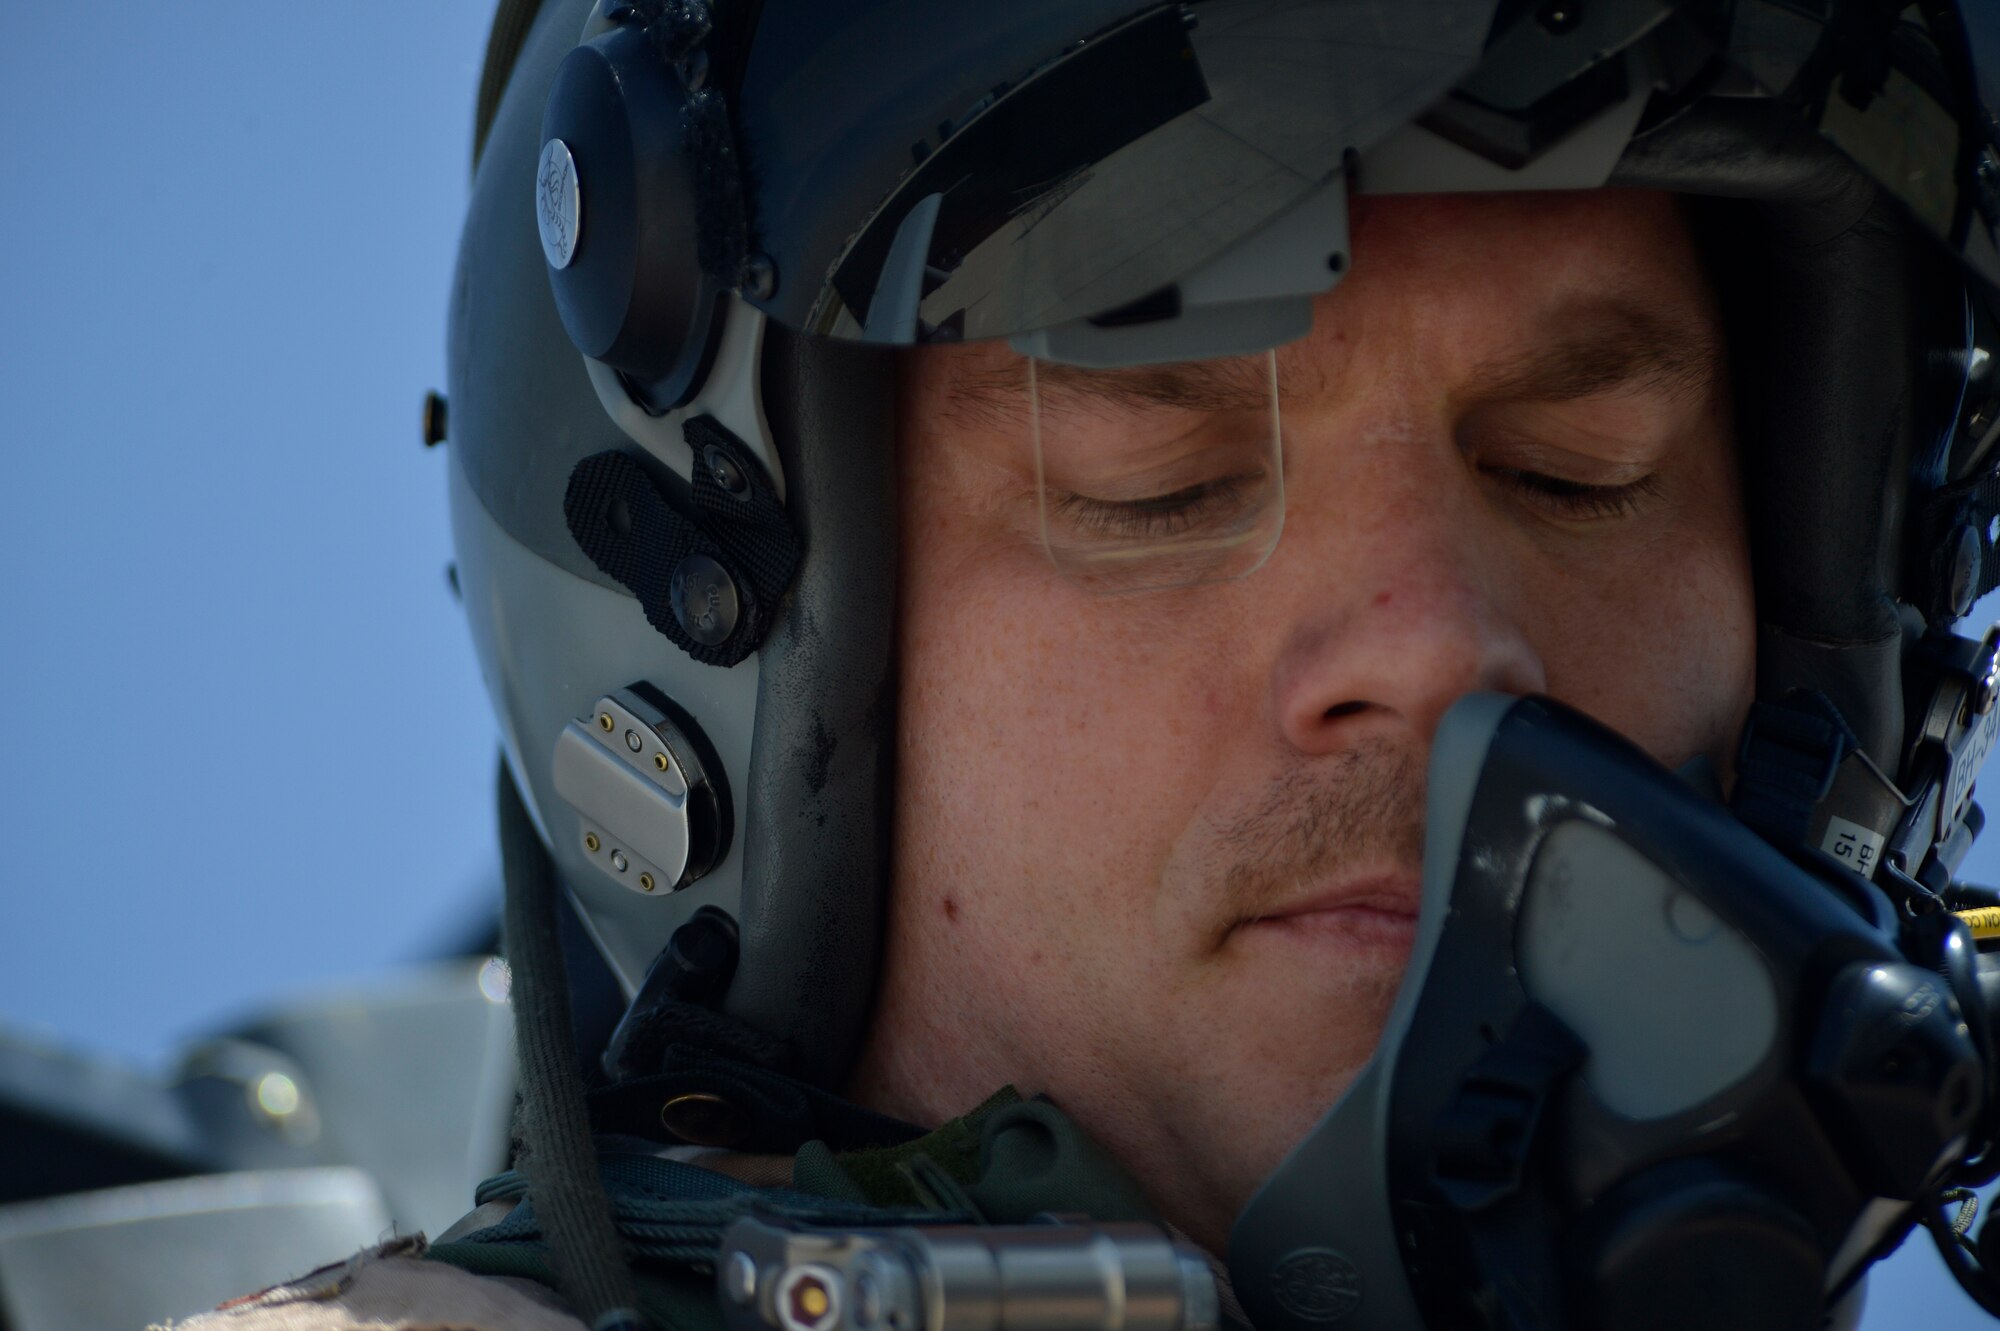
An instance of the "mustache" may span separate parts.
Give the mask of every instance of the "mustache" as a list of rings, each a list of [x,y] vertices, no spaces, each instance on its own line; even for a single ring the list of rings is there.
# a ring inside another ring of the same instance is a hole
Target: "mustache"
[[[1246,920],[1277,911],[1297,900],[1310,884],[1338,871],[1345,863],[1419,871],[1422,862],[1427,775],[1425,758],[1408,744],[1381,742],[1302,762],[1291,775],[1274,783],[1258,804],[1219,828],[1216,844],[1225,863],[1219,879],[1223,905],[1231,919]]]

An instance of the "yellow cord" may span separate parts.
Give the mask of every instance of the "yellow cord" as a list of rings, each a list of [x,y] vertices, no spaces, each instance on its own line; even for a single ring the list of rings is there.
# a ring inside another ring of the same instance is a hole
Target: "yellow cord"
[[[2000,907],[1984,907],[1954,912],[1957,918],[1966,923],[1976,941],[2000,939]]]

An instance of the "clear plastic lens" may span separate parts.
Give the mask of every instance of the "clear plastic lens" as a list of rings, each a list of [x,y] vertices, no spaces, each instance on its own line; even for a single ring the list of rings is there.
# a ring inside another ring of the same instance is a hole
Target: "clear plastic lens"
[[[1052,562],[1065,576],[1096,591],[1116,594],[1207,584],[1242,577],[1262,564],[1277,543],[1285,514],[1275,353],[1242,358],[1120,370],[1086,370],[1030,359],[1028,366],[1033,444],[1042,540]]]

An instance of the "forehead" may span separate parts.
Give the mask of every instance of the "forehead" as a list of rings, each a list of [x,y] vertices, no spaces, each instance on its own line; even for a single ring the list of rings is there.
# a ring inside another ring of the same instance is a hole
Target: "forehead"
[[[1358,195],[1350,198],[1350,220],[1358,279],[1365,258],[1379,280],[1386,269],[1409,270],[1416,276],[1554,282],[1597,277],[1636,281],[1687,276],[1695,260],[1693,242],[1680,199],[1662,191],[1605,189],[1567,192],[1381,196]]]
[[[1508,378],[1506,363],[1555,344],[1580,375],[1569,375],[1571,386],[1588,391],[1593,350],[1605,366],[1595,378],[1609,385],[1637,360],[1656,378],[1706,379],[1720,346],[1720,320],[1683,207],[1675,196],[1653,191],[1599,190],[1534,194],[1359,196],[1351,200],[1352,271],[1316,304],[1313,332],[1277,352],[1286,396],[1326,392],[1363,344],[1432,345],[1444,362],[1493,384]],[[906,351],[906,378],[914,380],[919,402],[954,417],[977,416],[1018,394],[1023,374],[1020,357],[999,342]],[[1143,368],[1114,375],[1135,385],[1177,375]]]

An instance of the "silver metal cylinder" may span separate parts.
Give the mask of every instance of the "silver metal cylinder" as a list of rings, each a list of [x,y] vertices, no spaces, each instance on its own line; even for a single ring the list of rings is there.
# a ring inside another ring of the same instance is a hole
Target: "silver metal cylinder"
[[[1157,1227],[1143,1224],[913,1227],[862,1231],[784,1230],[759,1221],[742,1221],[725,1237],[725,1268],[742,1252],[756,1264],[761,1298],[724,1307],[744,1323],[753,1312],[774,1331],[985,1331],[1215,1331],[1220,1315],[1214,1275],[1200,1251],[1174,1241]],[[802,1277],[824,1287],[824,1297],[798,1298]]]

